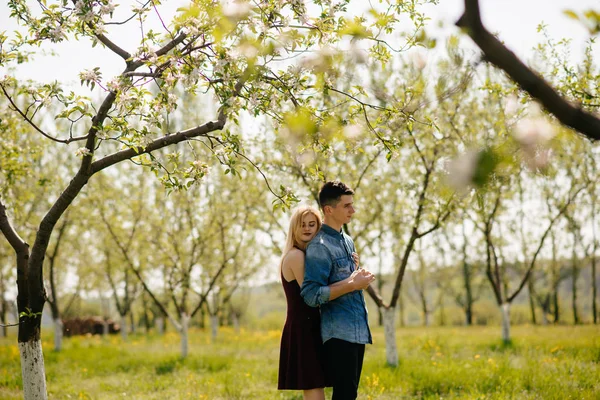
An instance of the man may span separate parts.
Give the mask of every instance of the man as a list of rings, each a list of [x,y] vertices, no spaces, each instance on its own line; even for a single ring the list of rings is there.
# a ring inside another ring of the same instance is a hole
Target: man
[[[371,273],[365,270],[354,271],[356,266],[352,255],[355,251],[353,240],[342,231],[342,226],[350,221],[355,211],[353,207],[353,197],[354,191],[342,182],[325,182],[319,194],[319,203],[324,215],[324,222],[320,231],[306,247],[305,274],[301,294],[307,304],[313,307],[319,306],[321,311],[321,332],[325,353],[326,370],[333,385],[333,400],[345,400],[356,399],[366,343],[373,343],[368,323],[366,306],[361,289],[340,295],[339,291],[348,291],[345,287],[327,286],[357,274],[367,278],[367,284],[360,289],[366,288],[375,278]]]

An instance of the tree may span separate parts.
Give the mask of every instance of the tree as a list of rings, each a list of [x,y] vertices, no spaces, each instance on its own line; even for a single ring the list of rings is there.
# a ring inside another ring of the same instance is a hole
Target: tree
[[[67,150],[70,143],[83,143],[77,152],[81,158],[77,171],[42,219],[31,250],[14,218],[9,218],[5,196],[0,202],[0,229],[14,250],[18,272],[19,344],[23,362],[22,367],[25,398],[45,398],[46,394],[40,334],[40,323],[45,297],[42,283],[44,258],[54,229],[61,218],[92,176],[123,161],[132,160],[163,173],[165,185],[180,189],[205,176],[204,160],[197,160],[186,168],[173,157],[168,171],[163,164],[152,162],[158,150],[184,142],[199,141],[213,150],[224,149],[223,159],[230,167],[230,173],[237,173],[237,159],[243,152],[239,138],[223,130],[228,119],[236,122],[240,109],[251,109],[255,115],[268,115],[277,118],[282,104],[288,101],[297,104],[304,93],[322,85],[326,72],[317,67],[295,70],[277,64],[298,50],[306,51],[327,45],[334,46],[346,35],[367,40],[380,63],[390,58],[385,38],[400,22],[399,14],[406,12],[414,22],[418,33],[426,20],[416,10],[420,2],[384,4],[381,10],[373,10],[369,21],[345,20],[346,3],[334,4],[316,3],[318,17],[312,17],[304,3],[270,2],[255,7],[244,1],[227,11],[214,1],[199,1],[184,9],[162,33],[154,29],[142,29],[143,35],[139,48],[132,52],[125,50],[109,38],[113,26],[144,20],[149,13],[159,13],[159,8],[149,3],[133,9],[133,16],[122,21],[111,20],[117,7],[108,0],[77,1],[74,8],[66,2],[51,5],[41,2],[39,14],[23,2],[10,0],[8,4],[11,17],[19,21],[22,31],[11,36],[1,35],[0,65],[7,67],[31,59],[26,46],[33,44],[43,48],[47,43],[86,38],[109,49],[125,63],[124,71],[111,81],[104,81],[100,69],[87,69],[80,74],[81,83],[105,96],[99,105],[86,97],[65,92],[59,83],[32,86],[26,90],[9,77],[0,81],[0,88],[16,113],[42,136]],[[173,91],[178,84],[190,92],[211,91],[217,99],[217,117],[190,128],[174,132],[169,129],[170,119],[179,102]],[[64,110],[54,115],[69,124],[68,133],[51,133],[38,112],[54,101]],[[294,199],[289,193],[279,193],[279,198],[284,202]],[[407,47],[417,42],[414,35],[407,38]]]

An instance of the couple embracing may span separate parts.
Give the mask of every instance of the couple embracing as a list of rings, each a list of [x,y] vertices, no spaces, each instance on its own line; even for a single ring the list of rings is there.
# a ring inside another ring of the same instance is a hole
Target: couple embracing
[[[295,211],[291,219],[287,240],[280,265],[282,282],[287,302],[287,315],[281,342],[278,390],[303,390],[304,399],[324,400],[324,387],[333,387],[333,400],[356,400],[366,343],[372,343],[363,291],[375,279],[372,273],[359,267],[359,259],[352,239],[342,231],[343,224],[349,223],[354,213],[353,202],[354,191],[342,182],[326,182],[319,192],[319,204],[324,216],[322,221],[320,212],[313,207],[301,207]]]

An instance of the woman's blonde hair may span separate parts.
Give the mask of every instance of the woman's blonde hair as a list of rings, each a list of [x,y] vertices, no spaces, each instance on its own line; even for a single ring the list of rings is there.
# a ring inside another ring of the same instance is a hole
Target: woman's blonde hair
[[[298,239],[298,232],[301,231],[303,218],[308,214],[312,214],[316,217],[317,223],[317,233],[320,229],[322,224],[322,218],[318,209],[312,206],[299,206],[293,213],[290,220],[287,238],[282,255],[280,263],[280,267],[289,251],[295,247],[302,248],[303,246]]]

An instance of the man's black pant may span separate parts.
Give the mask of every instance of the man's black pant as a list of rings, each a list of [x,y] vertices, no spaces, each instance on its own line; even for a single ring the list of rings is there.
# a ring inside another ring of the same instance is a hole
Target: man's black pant
[[[334,338],[326,341],[324,345],[326,364],[326,368],[329,380],[333,385],[333,393],[332,400],[353,400],[357,398],[357,394],[363,362],[365,349],[365,345],[353,343]]]

